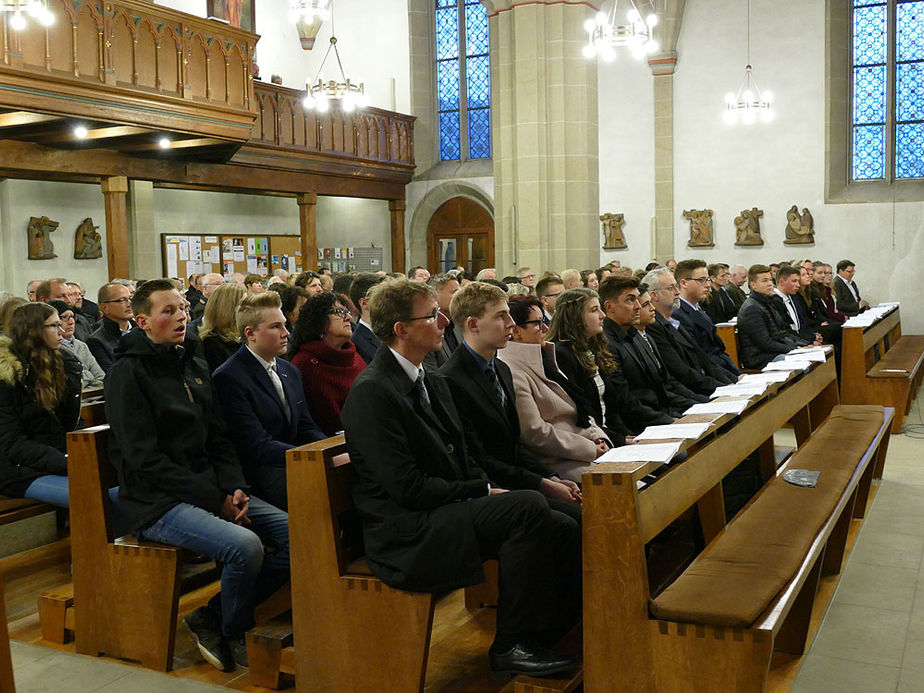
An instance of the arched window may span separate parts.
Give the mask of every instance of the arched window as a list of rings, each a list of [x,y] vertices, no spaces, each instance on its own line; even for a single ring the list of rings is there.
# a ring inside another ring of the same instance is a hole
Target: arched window
[[[924,178],[924,2],[917,0],[853,0],[851,174],[853,181],[881,181]]]
[[[491,158],[490,115],[490,73],[488,19],[486,10],[479,0],[435,0],[436,64],[436,80],[440,161]]]

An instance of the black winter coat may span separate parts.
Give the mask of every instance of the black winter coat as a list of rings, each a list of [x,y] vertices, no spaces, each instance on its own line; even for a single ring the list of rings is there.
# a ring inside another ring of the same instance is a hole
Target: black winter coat
[[[799,338],[784,322],[772,303],[773,296],[767,296],[753,290],[739,311],[738,318],[738,331],[740,343],[740,358],[743,367],[751,369],[761,369],[778,355],[785,354],[796,347],[806,345],[807,342]]]
[[[43,409],[36,400],[28,366],[13,352],[9,338],[0,338],[0,494],[12,497],[22,497],[29,485],[37,478],[47,475],[67,475],[67,467],[65,434],[80,427],[81,387],[82,367],[76,356],[64,349],[58,350],[64,360],[66,387],[64,395],[54,410]]]
[[[142,330],[135,328],[123,337],[116,351],[116,360],[105,381],[106,415],[111,427],[110,458],[118,473],[121,503],[134,531],[148,526],[177,504],[188,503],[218,515],[226,497],[237,489],[247,489],[242,470],[219,409],[217,396],[205,362],[195,356],[189,348],[151,342]]]

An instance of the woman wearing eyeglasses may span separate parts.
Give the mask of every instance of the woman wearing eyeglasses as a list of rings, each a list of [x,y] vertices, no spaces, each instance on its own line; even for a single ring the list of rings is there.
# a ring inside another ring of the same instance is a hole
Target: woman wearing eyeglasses
[[[57,310],[44,303],[29,303],[16,309],[11,318],[7,337],[0,338],[0,494],[12,497],[25,497],[68,508],[67,464],[65,434],[79,427],[81,399],[81,364],[71,352],[61,349],[64,329]]]
[[[324,292],[309,299],[301,309],[289,346],[290,362],[300,369],[307,404],[312,417],[319,427],[329,436],[341,431],[341,410],[353,382],[366,365],[350,340],[352,333],[351,314],[334,293]]]
[[[580,406],[583,399],[558,369],[554,344],[546,341],[547,328],[544,322],[541,301],[536,296],[516,296],[508,300],[511,316],[515,323],[511,342],[496,355],[510,367],[516,396],[516,406],[521,428],[521,442],[536,456],[562,477],[580,483],[580,476],[596,459],[612,446],[609,436],[596,422],[586,406]]]
[[[68,350],[76,356],[83,368],[82,377],[82,388],[87,389],[102,387],[105,376],[104,372],[96,361],[85,342],[75,337],[76,323],[76,317],[75,308],[63,301],[55,300],[46,303],[57,311],[62,324],[63,348]]]

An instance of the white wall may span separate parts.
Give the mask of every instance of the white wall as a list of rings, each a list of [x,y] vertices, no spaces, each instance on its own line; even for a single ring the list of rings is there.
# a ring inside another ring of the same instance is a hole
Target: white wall
[[[25,297],[25,286],[30,280],[54,277],[63,277],[80,281],[93,298],[98,287],[108,279],[105,238],[105,216],[103,195],[98,185],[6,179],[0,182],[0,264],[2,268],[1,288]],[[31,216],[47,216],[60,224],[51,236],[57,258],[46,260],[28,260],[28,244],[27,227]],[[102,257],[94,260],[77,260],[73,258],[76,229],[86,217],[91,217],[103,239]]]

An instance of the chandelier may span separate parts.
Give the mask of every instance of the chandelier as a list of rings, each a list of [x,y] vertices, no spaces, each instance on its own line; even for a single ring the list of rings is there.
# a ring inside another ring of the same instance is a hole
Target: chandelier
[[[588,41],[583,50],[584,56],[589,59],[598,55],[609,63],[616,58],[616,47],[627,46],[634,58],[640,59],[659,50],[659,44],[653,37],[653,30],[659,20],[655,13],[649,14],[643,19],[635,4],[635,0],[629,0],[630,8],[626,14],[627,24],[617,24],[617,14],[618,0],[614,0],[613,7],[609,15],[603,12],[598,12],[594,19],[588,19],[585,23],[584,27],[588,34]]]
[[[340,101],[342,110],[348,113],[353,111],[357,108],[364,108],[367,102],[362,81],[357,84],[350,81],[345,75],[337,46],[337,39],[335,33],[333,12],[331,10],[331,33],[330,44],[315,77],[314,83],[306,84],[306,96],[303,102],[306,109],[315,109],[319,112],[328,112],[331,100]],[[330,79],[325,82],[322,77],[324,67],[332,51],[335,56],[340,79]]]
[[[26,15],[47,27],[54,23],[54,15],[41,0],[0,0],[0,12],[13,13],[9,20],[9,26],[16,31],[23,31],[27,26]]]
[[[303,20],[309,23],[317,19],[322,21],[327,19],[330,14],[328,7],[330,0],[291,0],[290,5],[290,21],[295,22]]]
[[[747,9],[747,61],[744,77],[736,92],[730,92],[725,96],[726,108],[724,115],[725,122],[729,124],[735,124],[740,121],[746,124],[753,124],[758,118],[763,122],[767,123],[773,120],[774,116],[772,109],[772,93],[768,91],[761,91],[757,82],[752,73],[752,67],[750,57],[750,0],[748,0]]]

